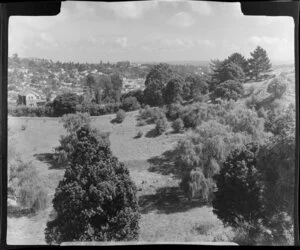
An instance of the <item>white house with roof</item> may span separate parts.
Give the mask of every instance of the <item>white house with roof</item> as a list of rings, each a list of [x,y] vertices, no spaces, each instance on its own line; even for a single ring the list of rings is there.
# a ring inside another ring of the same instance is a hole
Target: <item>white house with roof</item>
[[[19,105],[23,105],[33,107],[44,105],[46,102],[46,100],[43,100],[40,94],[39,94],[34,91],[30,90],[27,90],[23,91],[18,94],[18,98],[17,103]]]

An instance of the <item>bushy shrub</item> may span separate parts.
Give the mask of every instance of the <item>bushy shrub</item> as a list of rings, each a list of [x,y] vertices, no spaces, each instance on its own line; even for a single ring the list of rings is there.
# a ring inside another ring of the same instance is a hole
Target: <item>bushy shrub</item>
[[[257,110],[261,107],[261,103],[260,102],[255,94],[252,94],[250,97],[245,100],[245,103],[248,108],[251,109],[253,108]]]
[[[234,242],[240,245],[259,245],[276,246],[280,246],[293,245],[294,243],[293,223],[291,219],[285,212],[274,215],[265,222],[259,221],[260,222],[254,221],[246,222],[248,221],[239,222],[236,227],[233,228],[234,235],[230,237],[230,241]]]
[[[85,125],[90,125],[91,121],[90,115],[87,113],[78,113],[74,114],[68,114],[61,117],[60,122],[63,123],[63,126],[67,131],[69,133],[75,132]]]
[[[266,211],[271,215],[283,211],[293,218],[295,181],[295,164],[296,158],[295,131],[295,122],[291,122],[287,127],[282,130],[280,134],[274,136],[270,142],[262,147],[259,153],[259,161],[258,168],[262,175],[265,184],[264,195]]]
[[[282,77],[277,77],[273,79],[272,79],[269,84],[267,88],[267,92],[272,94],[277,98],[281,98],[282,96],[285,92],[287,88],[287,84],[288,84],[286,79]]]
[[[33,117],[40,117],[49,116],[49,117],[53,116],[53,108],[50,106],[42,106],[32,107],[21,105],[20,105],[13,107],[9,106],[8,109],[8,114],[14,116],[18,116],[18,117],[22,116]]]
[[[57,162],[58,166],[64,167],[67,166],[69,159],[70,155],[74,152],[74,148],[78,141],[77,135],[76,131],[77,132],[80,128],[85,126],[90,127],[91,118],[90,117],[88,113],[77,113],[75,114],[68,114],[63,116],[60,120],[67,132],[67,133],[66,137],[65,135],[61,136],[59,142],[60,142],[60,146],[56,148],[55,149],[56,154],[55,154],[54,158]]]
[[[295,125],[295,119],[296,113],[294,105],[290,105],[286,108],[283,108],[271,109],[266,112],[265,124],[264,125],[266,131],[269,132],[273,133],[275,135],[279,135],[290,127]]]
[[[58,95],[53,101],[53,106],[54,112],[56,116],[61,116],[68,113],[75,113],[76,111],[76,105],[79,104],[79,97],[77,94],[73,93],[63,93],[65,94]]]
[[[262,106],[261,108],[257,110],[257,114],[259,118],[263,118],[266,119],[267,117],[267,112]]]
[[[119,103],[109,103],[103,104],[87,103],[81,103],[83,104],[76,105],[76,110],[77,112],[88,113],[92,116],[100,116],[102,115],[116,113],[120,108],[121,104]]]
[[[77,131],[78,142],[75,146],[74,153],[70,159],[70,163],[65,172],[64,178],[60,182],[56,190],[55,196],[53,200],[53,206],[56,212],[56,218],[48,222],[45,231],[45,236],[47,244],[57,244],[67,241],[124,241],[137,240],[139,231],[139,219],[138,204],[136,194],[136,188],[134,184],[131,180],[127,168],[114,157],[108,145],[102,140],[99,131],[84,127]]]
[[[199,125],[201,124],[202,120],[200,115],[199,114],[199,109],[192,106],[188,106],[184,108],[183,108],[180,114],[180,118],[183,120],[184,126],[184,127],[189,128],[195,128]]]
[[[172,124],[172,127],[175,133],[180,133],[182,132],[184,128],[184,124],[181,118],[176,119]]]
[[[225,115],[225,120],[227,125],[231,126],[233,132],[245,132],[251,135],[252,135],[254,140],[261,140],[261,142],[263,142],[264,136],[264,120],[263,118],[259,118],[257,114],[254,110],[247,109],[240,106],[238,106],[232,110]]]
[[[139,118],[146,121],[146,122],[150,124],[151,123],[157,123],[155,122],[159,119],[165,118],[165,114],[163,110],[160,108],[156,107],[152,107],[146,106],[140,113]]]
[[[164,133],[168,128],[168,122],[166,118],[159,118],[161,119],[157,119],[156,122],[155,128],[157,135],[160,135]]]
[[[147,122],[144,120],[138,120],[137,125],[138,126],[143,126],[147,125]]]
[[[139,104],[143,104],[145,103],[144,100],[143,90],[139,89],[137,90],[129,91],[129,92],[122,94],[121,98],[121,102],[122,101],[127,98],[130,97],[135,97],[137,101]]]
[[[27,208],[34,212],[41,210],[46,208],[48,192],[43,183],[41,183],[40,177],[35,167],[29,162],[24,162],[20,160],[9,162],[8,187],[10,191],[17,199],[17,203],[19,203],[22,207]]]
[[[174,120],[180,117],[181,112],[183,108],[183,106],[181,104],[177,103],[173,103],[171,104],[166,106],[167,110],[166,112],[166,116],[172,120]]]
[[[121,106],[123,110],[128,111],[133,111],[139,109],[141,106],[139,102],[137,101],[136,97],[127,97],[122,100],[122,102]]]
[[[214,189],[214,182],[212,177],[220,171],[221,164],[231,150],[242,145],[250,140],[249,136],[241,133],[233,133],[230,127],[221,124],[214,120],[205,122],[199,126],[184,139],[179,141],[176,149],[178,157],[176,163],[176,164],[180,169],[182,177],[181,186],[187,195],[191,197],[191,187],[195,189],[193,192],[196,196],[191,198],[198,198],[210,201],[212,197],[212,192]],[[209,185],[205,188],[209,193],[204,196],[206,197],[197,197],[197,194],[202,194],[198,192],[203,186],[196,185],[199,180],[204,185]],[[205,181],[200,178],[205,177]],[[194,170],[193,174],[190,172]]]
[[[118,123],[122,123],[124,120],[126,116],[126,112],[124,110],[120,109],[116,114],[116,118],[115,119]]]
[[[258,144],[251,143],[242,147],[235,149],[229,154],[224,163],[220,172],[215,178],[216,179],[217,191],[214,193],[215,197],[213,201],[213,211],[226,225],[235,226],[240,222],[244,221],[249,222],[253,219],[255,221],[263,217],[263,200],[261,195],[263,188],[263,184],[260,173],[257,169],[257,157],[259,150]]]

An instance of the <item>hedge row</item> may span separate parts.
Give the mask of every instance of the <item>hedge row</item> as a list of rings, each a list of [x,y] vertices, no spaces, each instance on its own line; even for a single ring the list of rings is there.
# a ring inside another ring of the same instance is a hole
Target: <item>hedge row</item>
[[[138,109],[141,106],[137,105],[136,106],[132,105],[128,105],[126,102],[126,106],[121,103],[110,103],[108,104],[103,105],[95,104],[83,104],[85,105],[80,104],[76,105],[76,109],[75,112],[89,113],[92,116],[99,116],[107,114],[112,114],[118,112],[119,109],[122,109],[126,111],[130,111]],[[61,116],[56,114],[55,109],[50,105],[35,107],[31,107],[20,105],[18,106],[12,107],[8,107],[8,114],[12,116],[21,117],[19,116],[32,117],[56,117]]]

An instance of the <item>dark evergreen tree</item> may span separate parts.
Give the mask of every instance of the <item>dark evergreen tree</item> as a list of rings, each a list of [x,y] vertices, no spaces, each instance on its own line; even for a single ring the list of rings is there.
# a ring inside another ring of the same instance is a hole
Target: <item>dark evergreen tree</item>
[[[266,51],[262,47],[258,46],[257,46],[255,50],[249,54],[251,54],[251,57],[248,62],[249,64],[249,72],[250,76],[253,80],[253,77],[256,81],[260,79],[261,74],[266,73],[271,71],[272,65]]]
[[[232,62],[228,62],[227,60],[221,61],[217,60],[213,60],[211,64],[211,71],[212,69],[211,80],[209,81],[209,85],[210,91],[213,91],[216,87],[218,85],[221,83],[229,80],[233,80],[237,81],[242,82],[245,80],[245,74],[242,68],[238,65]]]
[[[164,94],[163,96],[164,91],[164,87],[163,83],[157,80],[153,80],[148,83],[147,86],[144,91],[144,95],[145,103],[151,106],[162,106],[164,103]]]
[[[257,155],[259,151],[259,145],[251,143],[243,147],[233,150],[228,156],[221,169],[220,173],[215,176],[217,187],[217,191],[214,193],[213,208],[214,213],[227,225],[235,226],[244,221],[248,222],[257,220],[263,217],[263,196],[262,198],[263,185],[259,171],[257,169]]]
[[[92,130],[87,127],[83,127],[76,132],[78,140],[70,159],[63,178],[56,189],[53,205],[56,215],[55,219],[48,222],[45,231],[46,242],[49,244],[57,244],[68,241],[122,241],[137,240],[139,229],[138,223],[140,216],[138,210],[138,204],[136,194],[136,187],[130,178],[128,169],[114,157],[103,135],[96,130]]]
[[[164,91],[164,100],[165,104],[178,103],[179,103],[182,101],[183,87],[184,84],[182,80],[178,78],[173,78],[168,82],[166,87]]]
[[[232,54],[226,59],[228,62],[232,62],[236,64],[242,68],[246,76],[247,76],[249,72],[249,68],[247,59],[245,59],[245,57],[239,53],[236,52]]]

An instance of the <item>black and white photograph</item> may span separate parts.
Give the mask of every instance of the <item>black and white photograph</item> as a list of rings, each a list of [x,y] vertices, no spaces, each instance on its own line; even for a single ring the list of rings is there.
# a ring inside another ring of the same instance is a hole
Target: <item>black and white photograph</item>
[[[151,0],[147,1],[112,2],[62,1],[60,14],[51,16],[13,16],[9,17],[8,38],[7,136],[7,245],[63,245],[160,244],[253,245],[294,246],[296,151],[296,88],[294,31],[295,23],[291,16],[243,15],[240,2],[223,2],[180,0]]]

